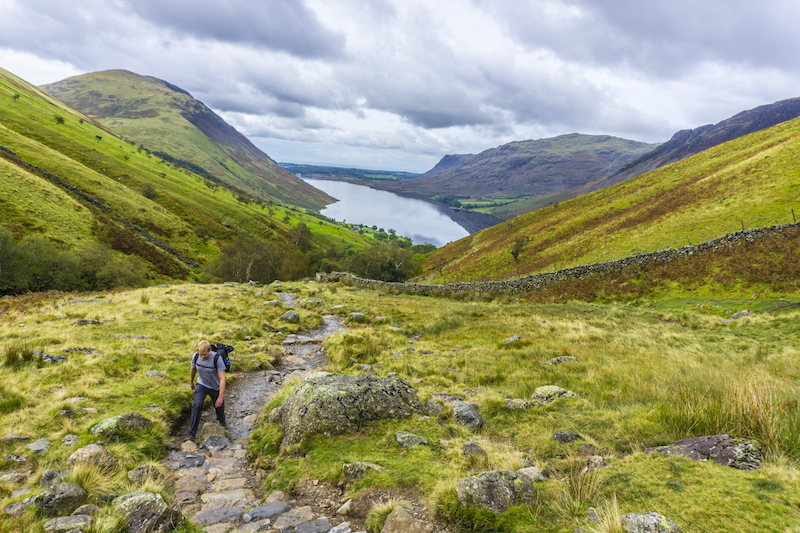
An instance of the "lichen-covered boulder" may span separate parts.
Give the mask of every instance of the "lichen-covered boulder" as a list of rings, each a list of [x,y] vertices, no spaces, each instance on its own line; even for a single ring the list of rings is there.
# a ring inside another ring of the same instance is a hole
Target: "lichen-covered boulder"
[[[387,469],[380,465],[371,462],[359,461],[361,462],[345,463],[342,470],[345,477],[345,483],[348,485],[358,479],[362,479],[369,471],[384,471]]]
[[[627,533],[680,533],[680,529],[674,522],[655,512],[638,514],[636,513],[630,513],[620,516],[620,524],[623,530]]]
[[[90,531],[94,521],[91,515],[77,514],[79,515],[65,516],[53,518],[44,523],[44,529],[45,533],[82,533]]]
[[[496,514],[503,513],[513,506],[526,504],[531,505],[536,504],[536,495],[532,481],[528,476],[510,471],[500,470],[493,470],[472,475],[459,481],[456,488],[459,504],[464,507],[492,510]]]
[[[381,378],[359,377],[318,372],[302,380],[280,408],[275,418],[280,420],[283,432],[282,448],[299,442],[305,434],[339,435],[356,429],[365,421],[406,418],[416,413],[423,413],[424,409],[414,388],[404,380],[396,378]]]
[[[579,397],[574,391],[567,390],[555,385],[544,385],[536,388],[531,398],[532,401],[536,401],[544,403],[549,403],[560,398],[577,398]]]
[[[153,422],[140,414],[135,412],[130,412],[102,420],[91,429],[90,434],[107,438],[124,433],[132,433],[147,430],[153,425]]]
[[[279,320],[291,323],[296,324],[300,322],[300,315],[296,311],[290,310],[285,313],[281,316]]]
[[[476,403],[466,403],[462,401],[455,401],[452,405],[452,410],[456,421],[473,431],[479,430],[483,426],[484,421],[478,410]]]
[[[98,466],[102,468],[113,468],[117,463],[116,457],[102,446],[97,444],[91,444],[77,450],[67,458],[67,463],[70,467],[82,464],[89,464]]]
[[[698,460],[707,460],[721,465],[743,470],[753,470],[763,466],[764,458],[764,452],[757,441],[739,438],[734,438],[726,434],[706,436],[681,440],[670,445],[645,449],[645,453],[657,452],[670,455],[676,455]]]
[[[410,448],[421,445],[428,445],[429,443],[425,437],[401,430],[397,430],[395,434],[397,443],[402,447],[406,448]]]
[[[34,506],[48,516],[62,516],[67,515],[82,505],[87,500],[88,496],[87,492],[78,485],[71,483],[59,483],[41,492],[34,498]]]
[[[137,491],[120,496],[113,500],[112,504],[117,514],[123,516],[124,523],[129,533],[168,533],[183,525],[185,520],[181,513],[176,509],[167,505],[160,494],[142,491]]]

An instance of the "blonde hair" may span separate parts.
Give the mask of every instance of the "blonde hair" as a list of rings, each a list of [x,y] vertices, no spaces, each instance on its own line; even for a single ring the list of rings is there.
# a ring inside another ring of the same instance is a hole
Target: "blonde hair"
[[[198,347],[198,352],[201,353],[209,353],[211,350],[211,346],[210,342],[206,340],[203,340],[199,342]]]

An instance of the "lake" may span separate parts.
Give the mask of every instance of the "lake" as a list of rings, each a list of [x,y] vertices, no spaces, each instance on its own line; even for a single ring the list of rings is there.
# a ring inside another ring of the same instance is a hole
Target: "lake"
[[[339,201],[324,208],[320,213],[335,220],[352,224],[362,224],[369,227],[376,226],[385,230],[394,229],[398,235],[410,238],[415,245],[429,243],[439,247],[467,236],[469,232],[441,211],[448,209],[420,200],[403,197],[396,194],[346,182],[301,178],[306,182],[330,195]]]

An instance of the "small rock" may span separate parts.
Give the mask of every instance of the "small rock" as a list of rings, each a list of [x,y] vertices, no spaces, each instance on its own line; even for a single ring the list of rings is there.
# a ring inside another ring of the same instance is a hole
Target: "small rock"
[[[280,318],[281,321],[287,322],[291,323],[296,324],[300,322],[300,315],[296,311],[290,310],[283,314]]]
[[[72,474],[72,469],[46,469],[42,474],[39,480],[38,485],[45,487],[50,487],[61,482],[65,478]]]
[[[452,403],[452,407],[453,413],[456,421],[473,431],[479,430],[483,425],[484,421],[477,408],[477,404],[473,403],[466,403],[459,400]]]
[[[471,439],[462,446],[462,452],[464,456],[469,457],[471,456],[488,457],[487,453],[476,440]]]
[[[26,446],[32,453],[37,454],[42,453],[48,451],[48,448],[51,443],[48,439],[40,439]]]
[[[539,401],[545,403],[549,403],[560,398],[576,398],[580,397],[574,392],[562,388],[554,385],[544,385],[536,388],[531,398],[532,401]]]
[[[507,409],[515,411],[520,410],[525,410],[530,409],[541,406],[541,403],[533,402],[527,400],[519,399],[510,399],[506,400],[504,404]]]
[[[553,441],[566,444],[577,440],[581,438],[579,434],[575,432],[566,430],[556,430],[550,439]]]
[[[586,511],[585,516],[586,520],[597,524],[601,523],[601,518],[597,510],[591,507]]]
[[[26,441],[30,439],[30,437],[25,435],[14,433],[9,433],[0,437],[0,442],[9,442],[11,443],[21,441]]]
[[[352,499],[348,499],[344,504],[337,509],[337,514],[343,516],[347,516],[352,510]]]
[[[34,505],[47,516],[66,516],[84,503],[88,497],[87,493],[84,489],[77,485],[72,483],[59,483],[39,493],[34,500]]]
[[[226,437],[217,435],[213,435],[203,440],[199,448],[203,448],[213,452],[222,450],[228,448],[232,445],[231,441]]]
[[[530,466],[517,470],[516,473],[519,477],[520,475],[528,477],[532,482],[543,482],[547,480],[538,467],[534,466]]]
[[[75,451],[67,460],[68,466],[75,466],[81,464],[91,464],[99,466],[103,468],[113,468],[117,463],[116,457],[103,447],[97,444],[91,444]]]
[[[359,323],[367,321],[366,320],[366,316],[364,313],[358,312],[352,312],[348,314],[347,319],[348,322],[355,322]]]
[[[426,438],[409,432],[398,430],[396,433],[396,440],[402,447],[407,448],[413,447],[419,445],[428,445],[428,442]]]
[[[157,370],[150,370],[145,373],[145,376],[151,378],[160,379],[164,380],[169,379],[163,374]]]
[[[506,345],[524,342],[526,339],[523,337],[518,335],[514,335],[501,340],[501,344]]]
[[[128,479],[137,484],[143,484],[148,478],[157,479],[160,475],[159,471],[154,467],[150,465],[141,465],[127,472]]]
[[[242,516],[242,521],[245,523],[261,520],[269,518],[270,519],[287,512],[292,508],[292,505],[283,501],[274,501],[248,511]]]
[[[345,477],[345,483],[348,485],[357,479],[361,479],[370,471],[383,471],[387,468],[377,464],[369,462],[355,462],[353,463],[345,463],[342,470]]]
[[[433,527],[415,518],[402,506],[398,505],[392,511],[386,518],[381,533],[429,533],[433,531]]]
[[[56,517],[49,520],[43,525],[45,533],[71,533],[88,531],[92,528],[94,520],[89,514],[79,514],[77,515]]]
[[[639,514],[630,513],[620,516],[620,524],[623,530],[627,533],[680,533],[679,527],[674,522],[655,512]]]
[[[144,431],[150,428],[154,423],[137,412],[130,412],[102,420],[91,429],[90,434],[108,438],[125,433],[130,433]]]

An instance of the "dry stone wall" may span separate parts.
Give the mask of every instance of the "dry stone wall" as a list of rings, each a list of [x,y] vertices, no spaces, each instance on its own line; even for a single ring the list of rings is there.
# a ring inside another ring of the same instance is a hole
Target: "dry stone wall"
[[[643,267],[653,264],[665,264],[675,260],[697,254],[713,252],[725,247],[729,247],[743,241],[754,242],[769,237],[784,238],[800,230],[800,222],[738,231],[718,238],[694,245],[666,249],[605,262],[576,266],[552,272],[546,272],[506,281],[472,282],[441,284],[431,284],[388,282],[362,278],[346,272],[318,273],[317,278],[321,281],[337,281],[341,279],[350,279],[354,284],[364,287],[389,289],[408,294],[431,296],[446,296],[464,293],[485,292],[519,294],[537,290],[554,283],[594,276],[600,276],[621,271],[630,267]]]

